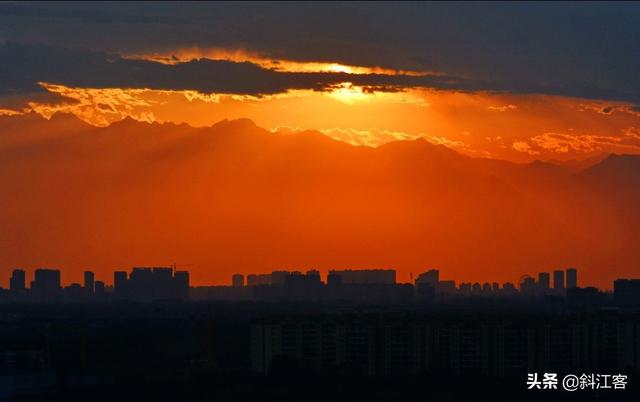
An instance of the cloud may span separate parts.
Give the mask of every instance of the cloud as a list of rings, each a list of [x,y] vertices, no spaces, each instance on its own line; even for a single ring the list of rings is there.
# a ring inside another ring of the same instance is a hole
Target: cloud
[[[394,141],[413,140],[419,138],[423,138],[434,144],[441,145],[460,150],[468,147],[461,141],[452,140],[442,136],[436,136],[424,133],[419,133],[413,134],[400,131],[394,131],[375,128],[371,128],[366,130],[359,130],[347,128],[334,127],[330,129],[323,129],[318,131],[332,138],[349,143],[353,145],[361,145],[375,147]],[[290,129],[284,129],[285,133],[290,132]]]
[[[488,109],[492,111],[505,112],[509,110],[513,110],[517,109],[517,106],[512,104],[507,104],[509,105],[497,106],[488,106]]]
[[[391,70],[437,71],[456,77],[463,77],[487,90],[569,96],[593,99],[614,99],[640,103],[640,78],[637,73],[640,57],[639,24],[640,8],[626,3],[606,4],[590,3],[579,6],[535,3],[438,4],[434,3],[381,3],[371,6],[351,3],[313,4],[202,3],[185,5],[173,3],[140,4],[131,3],[114,8],[108,4],[92,3],[77,5],[30,3],[2,3],[0,7],[0,39],[52,45],[80,46],[115,54],[170,54],[181,49],[241,49],[273,59],[303,62],[310,61],[356,66],[379,66]]]
[[[19,115],[23,113],[20,111],[13,110],[0,108],[0,116],[8,116]]]
[[[506,83],[465,75],[398,70],[331,63],[320,64],[320,71],[303,71],[267,68],[270,66],[248,61],[216,60],[204,58],[166,63],[144,59],[132,59],[121,54],[78,48],[42,45],[33,45],[10,42],[0,46],[0,59],[9,61],[0,66],[0,98],[41,92],[38,82],[83,88],[110,88],[191,91],[206,95],[217,94],[230,94],[254,96],[258,97],[285,93],[294,90],[331,91],[348,83],[361,88],[364,93],[383,92],[397,92],[418,88],[467,92],[522,93],[540,93],[637,101],[636,97],[611,88],[591,91],[575,86],[569,81],[560,88],[538,85],[533,82],[516,82]],[[501,112],[518,108],[513,104],[489,106],[489,110]],[[600,113],[612,113],[609,109],[603,108]],[[639,113],[634,109],[628,109],[628,113]],[[333,66],[333,70],[323,68]]]
[[[535,155],[539,155],[541,151],[534,150],[531,145],[524,141],[514,141],[512,145],[512,148],[519,152],[528,153],[526,154]]]
[[[41,83],[42,87],[50,92],[63,96],[63,101],[52,103],[28,102],[29,109],[47,118],[58,112],[72,113],[85,121],[97,126],[106,126],[127,116],[143,121],[151,122],[155,120],[153,113],[147,109],[157,103],[144,96],[149,90],[126,90],[118,88],[97,89],[73,88],[53,84]]]
[[[107,88],[193,91],[203,94],[231,94],[260,96],[283,93],[293,90],[331,91],[347,82],[360,87],[365,93],[380,92],[396,92],[409,87],[422,87],[444,89],[472,88],[472,84],[458,78],[438,75],[352,74],[341,72],[285,72],[267,69],[253,63],[222,60],[199,59],[175,64],[167,64],[146,60],[136,60],[124,58],[119,55],[82,49],[8,43],[0,47],[0,59],[10,62],[3,63],[0,78],[0,95],[12,95],[39,91],[39,82],[72,87],[102,89]]]
[[[623,132],[623,136],[598,135],[588,134],[576,134],[546,133],[530,138],[530,142],[542,149],[560,154],[565,154],[570,152],[589,153],[604,151],[626,153],[640,153],[640,138],[634,135],[637,132],[632,129],[628,129]]]

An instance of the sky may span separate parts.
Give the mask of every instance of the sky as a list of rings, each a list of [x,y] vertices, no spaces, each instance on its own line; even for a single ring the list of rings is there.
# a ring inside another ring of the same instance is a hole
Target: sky
[[[57,111],[73,113],[92,125],[105,126],[128,116],[141,121],[186,123],[201,128],[225,119],[248,118],[270,131],[296,132],[311,128],[350,144],[376,147],[391,141],[421,137],[467,155],[521,162],[584,159],[605,153],[640,154],[640,28],[640,6],[632,3],[458,3],[452,4],[430,3],[204,3],[113,3],[56,4],[8,2],[0,4],[0,115],[36,112],[48,118]]]
[[[182,262],[192,263],[194,284],[225,283],[237,267],[262,272],[282,268],[396,267],[403,282],[425,266],[440,268],[455,280],[517,280],[522,274],[574,265],[589,283],[608,288],[616,277],[634,275],[640,256],[636,243],[640,232],[638,159],[610,154],[640,155],[640,7],[637,3],[599,2],[453,2],[240,2],[66,3],[0,2],[0,206],[0,270],[53,266],[71,270],[77,282],[83,269],[91,266],[104,279],[116,268]]]

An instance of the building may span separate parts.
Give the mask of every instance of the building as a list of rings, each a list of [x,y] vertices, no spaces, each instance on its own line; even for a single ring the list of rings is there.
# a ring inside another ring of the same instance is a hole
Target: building
[[[578,285],[577,273],[577,269],[573,268],[570,268],[566,270],[566,287],[567,289],[576,288]]]
[[[128,297],[133,299],[146,301],[168,299],[187,299],[189,291],[189,275],[187,271],[176,271],[175,274],[171,267],[134,267],[129,277],[127,284]]]
[[[564,292],[565,288],[565,272],[562,270],[555,270],[553,273],[553,287],[556,292]]]
[[[176,297],[181,300],[185,300],[189,299],[190,279],[188,271],[176,271],[174,275],[174,280],[176,291]]]
[[[84,274],[84,288],[89,294],[93,294],[95,289],[94,288],[95,274],[91,271],[85,271]]]
[[[23,292],[26,288],[26,278],[25,271],[21,269],[15,269],[12,273],[10,280],[10,290],[13,292]]]
[[[329,274],[333,280],[337,280],[341,284],[360,284],[364,285],[379,284],[386,284],[391,285],[396,283],[396,271],[391,269],[372,269],[370,270],[333,270],[329,271]]]
[[[614,301],[616,305],[623,308],[636,309],[640,309],[640,279],[616,279],[614,282]]]
[[[550,286],[550,274],[547,272],[540,272],[538,275],[538,280],[537,287],[538,291],[542,294],[545,294],[549,292]]]
[[[438,285],[438,292],[443,295],[451,295],[455,294],[456,290],[456,282],[453,280],[443,280],[445,281],[440,281]]]
[[[61,277],[60,270],[54,269],[37,269],[35,272],[34,280],[31,284],[31,291],[41,300],[51,300],[52,298],[56,298],[60,296],[61,286]]]
[[[611,314],[559,316],[497,315],[486,316],[477,314],[457,315],[430,314],[411,317],[377,313],[369,314],[287,316],[256,320],[251,324],[251,370],[266,373],[275,370],[289,369],[292,374],[301,369],[324,373],[340,372],[356,375],[374,376],[447,375],[494,376],[502,378],[521,379],[529,372],[580,372],[587,367],[595,367],[617,372],[633,372],[640,367],[640,357],[637,353],[640,335],[638,319]]]
[[[439,270],[435,269],[430,270],[423,273],[419,274],[415,281],[415,285],[424,284],[431,286],[435,289],[439,288],[438,287],[439,281]]]
[[[234,274],[232,277],[232,287],[236,287],[236,288],[245,286],[245,279],[244,275],[240,274]]]
[[[270,285],[271,283],[271,274],[251,274],[247,276],[247,286],[251,287],[261,285]]]
[[[520,284],[520,290],[521,294],[528,296],[532,296],[535,292],[536,286],[535,279],[531,277],[528,276],[524,278],[523,279]]]
[[[128,276],[127,272],[123,271],[115,271],[114,274],[114,290],[115,296],[119,298],[123,298],[127,296],[128,292]]]
[[[105,283],[102,281],[96,281],[94,285],[94,293],[96,297],[103,297],[105,293]]]

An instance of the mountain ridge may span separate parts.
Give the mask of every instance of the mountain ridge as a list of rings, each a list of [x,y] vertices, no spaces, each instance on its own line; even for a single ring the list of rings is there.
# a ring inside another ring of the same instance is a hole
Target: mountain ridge
[[[105,127],[87,126],[66,116],[38,120],[28,116],[15,126],[0,118],[0,221],[5,229],[0,235],[0,270],[7,271],[16,266],[56,265],[80,270],[90,266],[100,273],[137,263],[161,265],[165,261],[188,260],[198,265],[192,273],[195,283],[224,282],[232,272],[263,272],[280,268],[333,268],[357,266],[390,266],[398,268],[400,278],[425,266],[435,266],[457,281],[516,280],[523,274],[577,265],[585,282],[607,288],[615,277],[632,275],[640,261],[636,240],[640,234],[640,216],[635,207],[640,199],[633,186],[638,178],[640,157],[612,155],[580,173],[548,163],[518,164],[500,160],[471,157],[424,139],[392,142],[375,148],[354,146],[312,130],[282,136],[259,127],[249,120],[224,120],[208,127],[128,121]]]

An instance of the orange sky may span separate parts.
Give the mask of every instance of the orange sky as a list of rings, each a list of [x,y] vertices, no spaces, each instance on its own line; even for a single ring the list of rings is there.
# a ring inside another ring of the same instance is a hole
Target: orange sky
[[[363,204],[362,194],[352,194],[348,184],[339,182],[344,198],[358,205],[334,205],[331,198],[312,189],[283,188],[301,198],[281,204],[276,193],[268,204],[274,216],[265,217],[251,205],[254,190],[238,187],[229,199],[207,188],[184,167],[174,167],[162,157],[148,161],[162,172],[170,172],[193,182],[171,182],[176,188],[154,188],[141,178],[137,189],[94,188],[89,178],[70,176],[64,169],[76,170],[79,166],[91,173],[95,162],[114,166],[119,162],[91,160],[57,162],[60,176],[45,169],[44,176],[20,180],[10,175],[4,178],[9,183],[38,181],[51,175],[56,178],[46,182],[48,201],[62,210],[47,224],[32,219],[45,212],[28,190],[24,207],[17,206],[8,220],[20,231],[26,221],[38,230],[21,234],[28,245],[51,237],[51,228],[60,226],[84,243],[83,253],[71,256],[77,244],[53,244],[35,250],[8,237],[35,266],[48,259],[63,269],[70,264],[74,268],[64,281],[79,280],[84,262],[96,260],[103,280],[106,272],[136,265],[165,265],[176,260],[200,265],[191,271],[195,284],[226,283],[233,263],[240,263],[239,272],[335,267],[336,261],[344,267],[398,266],[400,281],[408,281],[410,272],[419,273],[424,257],[400,236],[391,242],[381,234],[400,231],[433,255],[433,265],[443,269],[444,279],[515,281],[521,274],[554,269],[563,264],[587,267],[587,278],[607,288],[611,278],[597,279],[601,263],[608,260],[610,251],[629,248],[624,226],[603,224],[605,212],[592,223],[583,223],[581,214],[566,219],[566,234],[556,234],[554,224],[565,219],[562,215],[541,223],[549,238],[525,237],[530,225],[538,225],[537,209],[521,212],[515,200],[502,201],[514,195],[498,186],[494,195],[481,192],[476,204],[467,204],[465,191],[447,189],[455,200],[422,198],[403,187],[398,193],[365,188],[363,192],[379,192],[377,207]],[[119,134],[138,138],[138,131],[127,132],[129,122],[116,125],[126,117],[148,123],[188,123],[169,135],[173,142],[185,141],[199,129],[227,119],[249,118],[272,134],[288,136],[315,129],[327,136],[354,145],[378,148],[393,141],[423,138],[433,144],[443,145],[464,155],[522,163],[534,161],[584,159],[606,153],[640,154],[640,113],[632,103],[535,94],[417,88],[363,87],[345,81],[320,90],[291,90],[263,96],[176,90],[71,87],[54,82],[38,82],[48,93],[12,101],[23,106],[0,107],[0,116],[16,116],[33,111],[48,119],[58,112],[72,113],[88,124],[101,128],[113,127],[119,139],[99,138],[127,153],[131,144]],[[354,77],[371,74],[418,76],[440,74],[433,72],[350,65],[333,62],[307,62],[269,59],[252,52],[217,49],[189,49],[161,54],[132,54],[125,57],[175,65],[201,57],[252,63],[279,72],[332,72]],[[244,257],[242,242],[251,231],[252,219],[260,224],[264,238],[286,221],[274,239],[251,238],[254,256]],[[563,203],[566,214],[573,214],[573,197],[549,195],[544,188],[534,203]],[[296,240],[295,253],[279,243],[310,227],[318,231],[317,238]],[[120,227],[122,217],[156,228],[153,239],[145,239],[146,232]],[[485,238],[480,246],[473,240],[487,231],[500,238],[501,244],[517,243],[506,250],[493,250],[495,240]],[[525,263],[519,253],[535,253],[528,241],[549,249],[544,257],[531,256]],[[412,183],[384,181],[384,186],[412,186],[424,179],[421,171],[411,172]],[[343,224],[348,228],[342,239],[345,249],[327,242]],[[217,256],[207,250],[212,241],[222,244],[232,254]],[[73,203],[64,200],[71,193],[57,194],[54,188],[69,186],[78,193]],[[455,239],[452,246],[448,237],[429,239],[430,224]],[[144,198],[150,204],[141,211],[129,206],[128,199]],[[582,246],[597,244],[601,249],[596,257],[582,255]],[[186,161],[194,169],[211,169],[211,160]],[[166,185],[161,173],[144,171],[155,184]],[[498,207],[489,211],[474,211],[488,199]],[[512,217],[519,225],[503,232],[496,222],[507,224]],[[426,227],[409,223],[411,214],[418,213]],[[379,233],[369,233],[361,224],[372,220]],[[208,211],[210,197],[220,198],[217,211]],[[583,228],[591,224],[602,232],[589,237]],[[514,266],[494,266],[489,260],[500,252],[501,263]],[[47,165],[47,154],[26,170]],[[316,209],[326,214],[328,223],[315,220]],[[421,211],[425,201],[434,202],[433,210]],[[458,257],[462,249],[476,251],[472,256]],[[221,219],[229,227],[211,232]],[[74,138],[81,148],[91,137]],[[259,195],[271,197],[270,188],[260,188]],[[107,132],[82,129],[83,136]],[[428,178],[438,185],[447,178],[435,176]],[[452,227],[449,219],[461,221],[462,228]],[[618,231],[619,237],[606,238],[609,230]],[[221,271],[209,272],[207,266],[222,266]],[[171,234],[162,232],[163,224],[172,227]],[[108,253],[112,248],[123,253],[115,257]],[[525,234],[524,239],[513,239],[512,233]],[[155,199],[171,199],[156,207]],[[501,217],[502,207],[514,215]],[[278,171],[290,180],[296,174]],[[165,148],[168,156],[181,149]],[[317,205],[315,199],[324,199],[328,205]],[[224,160],[237,155],[216,155]],[[318,246],[320,255],[309,256]],[[7,259],[14,265],[24,260]],[[265,179],[279,182],[278,176]],[[618,272],[626,272],[622,262]],[[418,159],[406,163],[423,163]]]
[[[250,118],[260,126],[273,130],[297,131],[307,129],[318,130],[334,138],[358,145],[376,146],[393,140],[423,137],[432,142],[446,145],[466,155],[526,162],[538,159],[582,159],[602,153],[640,153],[640,113],[627,103],[541,95],[496,94],[483,92],[473,93],[440,90],[408,89],[397,92],[368,92],[349,83],[344,83],[329,91],[300,90],[262,97],[227,94],[203,94],[193,91],[168,91],[113,88],[107,89],[71,88],[51,83],[40,83],[50,92],[64,97],[57,103],[30,102],[28,107],[47,117],[58,111],[72,112],[90,124],[104,126],[128,116],[143,121],[186,123],[196,127],[207,126],[224,119]]]

